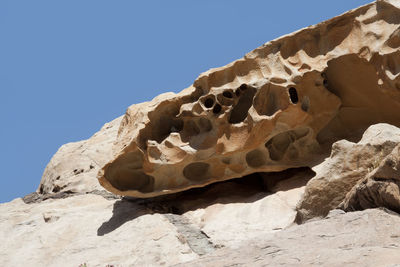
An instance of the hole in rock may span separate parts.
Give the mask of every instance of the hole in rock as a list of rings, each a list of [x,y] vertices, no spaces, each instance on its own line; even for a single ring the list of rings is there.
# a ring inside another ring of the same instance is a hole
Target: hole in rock
[[[183,128],[184,123],[183,122],[181,119],[176,119],[172,121],[172,124],[170,128],[170,132],[180,132]]]
[[[296,88],[292,87],[290,87],[289,90],[289,94],[291,102],[294,104],[298,103],[298,99],[299,100]]]
[[[183,128],[183,121],[180,119],[172,118],[168,116],[161,115],[159,119],[157,127],[156,124],[152,129],[152,136],[151,140],[154,140],[160,143],[172,133],[170,132],[178,132],[182,130]]]
[[[272,116],[281,109],[285,109],[289,104],[289,100],[286,100],[287,95],[286,92],[287,88],[277,85],[268,84],[258,89],[253,102],[253,106],[259,115],[263,115]]]
[[[56,193],[60,191],[61,189],[61,187],[57,185],[56,184],[52,190],[53,193]]]
[[[186,166],[183,170],[183,174],[188,180],[193,181],[202,181],[206,180],[210,178],[209,173],[209,169],[210,165],[208,163],[200,162],[194,162],[196,163],[191,163]]]
[[[210,121],[206,118],[200,117],[202,118],[200,118],[198,123],[202,131],[207,132],[211,131],[212,129],[212,125]]]
[[[128,168],[130,166],[121,166],[114,176],[112,185],[116,188],[121,191],[136,190],[144,193],[148,192],[152,192],[154,187],[154,178],[146,174],[142,171]]]
[[[176,102],[171,102],[165,103],[156,107],[154,111],[148,113],[149,122],[145,124],[145,127],[139,131],[138,139],[139,143],[139,147],[142,149],[147,149],[147,140],[153,140],[160,143],[166,138],[170,135],[172,127],[179,128],[183,123],[181,119],[176,118],[179,112],[180,108],[180,103]]]
[[[207,108],[211,108],[214,104],[214,100],[211,98],[207,98],[204,102],[204,106]]]
[[[252,87],[249,87],[245,84],[240,87],[245,86],[246,88],[242,95],[241,96],[237,104],[233,107],[229,117],[229,123],[236,124],[234,123],[239,123],[245,120],[248,114],[248,110],[249,110],[253,103],[253,99],[256,92],[256,89]]]
[[[266,162],[266,156],[259,150],[254,150],[246,154],[246,161],[249,166],[255,168],[257,168],[265,164]]]
[[[244,84],[240,85],[239,89],[242,91],[248,90],[246,89],[248,88],[247,84]]]
[[[146,174],[141,170],[143,163],[143,153],[139,150],[127,153],[119,157],[112,163],[106,167],[104,176],[111,185],[117,189],[121,191],[136,190],[145,193],[154,191],[154,177],[150,176]]]
[[[192,120],[189,120],[185,122],[182,134],[184,139],[190,138],[192,136],[198,135],[200,132],[200,130],[196,123]]]
[[[229,98],[233,98],[233,96],[231,92],[229,91],[224,91],[223,94],[224,97]]]
[[[299,129],[292,130],[285,132],[280,133],[271,138],[265,145],[268,150],[269,150],[270,158],[275,161],[278,161],[282,159],[286,153],[286,152],[291,144],[295,142],[297,140],[302,138],[308,134],[309,130],[308,128],[297,128]]]
[[[213,109],[213,113],[215,114],[219,114],[221,112],[222,108],[220,104],[216,104]]]

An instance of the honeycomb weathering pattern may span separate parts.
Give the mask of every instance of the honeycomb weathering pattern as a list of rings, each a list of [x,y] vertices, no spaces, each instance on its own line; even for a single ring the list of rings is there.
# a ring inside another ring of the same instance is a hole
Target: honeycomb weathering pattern
[[[99,180],[102,186],[116,194],[137,197],[149,197],[176,192],[254,173],[278,171],[293,167],[312,166],[328,151],[333,141],[342,138],[354,138],[372,124],[384,121],[400,127],[400,1],[388,0],[375,2],[350,11],[340,16],[269,42],[249,53],[245,57],[220,68],[212,69],[200,75],[192,86],[177,94],[167,93],[158,96],[149,102],[133,105],[128,108],[120,126],[118,136],[113,148],[115,156],[99,173]]]

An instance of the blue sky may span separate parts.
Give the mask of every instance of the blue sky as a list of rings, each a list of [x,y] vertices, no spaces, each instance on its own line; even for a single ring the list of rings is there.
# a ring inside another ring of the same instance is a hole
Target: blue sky
[[[62,144],[89,138],[94,133],[105,123],[123,114],[129,105],[149,100],[162,92],[171,91],[177,92],[189,86],[199,74],[211,68],[225,65],[270,40],[299,29],[325,20],[372,1],[348,0],[325,1],[317,0],[298,1],[290,0],[271,1],[253,0],[242,1],[234,0],[163,0],[130,1],[78,0],[59,1],[49,0],[0,0],[0,165],[1,169],[0,186],[0,202],[5,202],[25,195],[36,190],[45,167],[53,155]]]

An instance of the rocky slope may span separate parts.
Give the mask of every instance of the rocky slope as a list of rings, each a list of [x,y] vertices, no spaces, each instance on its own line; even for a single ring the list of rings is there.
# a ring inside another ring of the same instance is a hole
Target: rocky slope
[[[192,86],[178,94],[164,94],[149,102],[131,106],[123,116],[107,124],[90,139],[62,146],[47,165],[37,191],[27,196],[0,205],[0,258],[3,266],[78,266],[85,263],[89,266],[210,266],[321,265],[394,266],[400,262],[400,237],[399,226],[400,198],[400,56],[400,0],[374,2],[322,23],[272,41],[227,66],[209,71],[201,75]]]
[[[204,256],[197,260],[176,266],[308,266],[364,266],[368,267],[379,266],[399,266],[400,260],[400,228],[393,226],[398,226],[400,222],[399,215],[386,210],[373,209],[360,212],[345,213],[341,210],[333,210],[325,219],[294,226],[274,234],[261,235],[258,240],[245,243],[238,249],[225,248],[220,250],[212,255]]]

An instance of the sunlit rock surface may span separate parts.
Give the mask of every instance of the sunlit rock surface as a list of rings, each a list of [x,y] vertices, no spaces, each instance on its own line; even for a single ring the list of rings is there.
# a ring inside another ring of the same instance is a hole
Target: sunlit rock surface
[[[99,172],[99,180],[102,186],[115,194],[138,197],[151,197],[180,191],[246,175],[250,173],[280,171],[291,167],[312,166],[328,152],[332,143],[339,139],[357,140],[368,126],[383,121],[400,127],[400,8],[399,1],[391,0],[369,4],[332,19],[269,42],[249,53],[242,58],[223,67],[210,70],[200,75],[191,86],[178,94],[170,93],[162,94],[150,102],[129,106],[121,123],[114,147],[114,158]]]
[[[313,168],[316,174],[307,184],[304,196],[298,207],[298,211],[297,221],[300,222],[316,217],[323,217],[327,215],[329,211],[338,207],[342,202],[346,200],[346,210],[359,210],[368,208],[385,207],[400,211],[400,197],[398,184],[400,184],[400,169],[396,169],[400,162],[398,148],[400,145],[400,128],[387,124],[381,123],[369,127],[365,132],[359,142],[355,143],[345,140],[341,140],[333,144],[331,155],[320,164]]]
[[[0,260],[4,266],[102,266],[174,266],[228,266],[303,265],[340,266],[395,266],[400,260],[399,216],[391,211],[400,211],[399,133],[400,43],[400,1],[377,1],[322,23],[272,41],[227,66],[204,73],[188,88],[178,94],[166,93],[149,102],[135,105],[127,110],[126,115],[107,124],[88,140],[62,146],[49,163],[37,191],[24,197],[0,205]],[[102,190],[96,178],[98,172],[101,185],[124,198]],[[382,209],[349,212],[377,207]],[[295,224],[313,219],[301,225]]]

